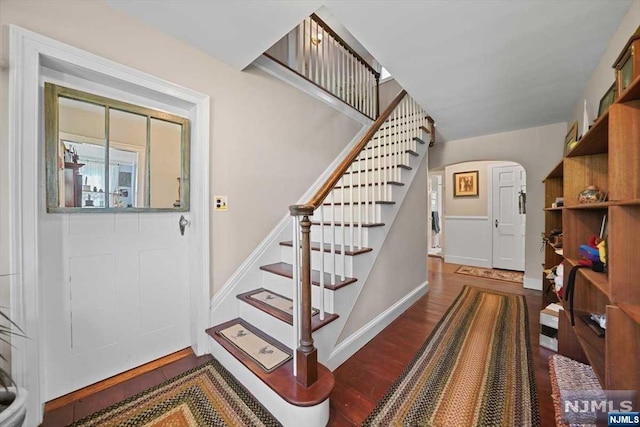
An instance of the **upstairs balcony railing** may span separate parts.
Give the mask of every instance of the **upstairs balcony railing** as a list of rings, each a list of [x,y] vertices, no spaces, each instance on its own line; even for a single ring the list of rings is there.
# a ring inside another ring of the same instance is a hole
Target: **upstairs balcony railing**
[[[268,52],[267,56],[292,70],[373,120],[379,116],[379,83],[380,73],[373,68],[365,59],[352,48],[318,16],[314,14],[302,22],[285,40],[287,59],[276,57]]]

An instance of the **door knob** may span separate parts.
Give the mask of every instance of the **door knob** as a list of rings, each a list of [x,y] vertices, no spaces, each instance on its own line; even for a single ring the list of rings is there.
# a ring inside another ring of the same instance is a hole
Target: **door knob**
[[[189,223],[189,222],[184,216],[182,214],[179,220],[179,227],[181,235],[184,236],[185,228]]]
[[[495,222],[495,226],[497,229],[498,225],[498,219],[496,219]]]

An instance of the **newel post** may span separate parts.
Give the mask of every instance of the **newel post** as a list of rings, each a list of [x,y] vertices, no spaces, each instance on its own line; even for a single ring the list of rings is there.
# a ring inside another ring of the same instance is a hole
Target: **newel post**
[[[435,143],[435,122],[433,118],[431,116],[427,116],[427,119],[429,123],[430,139],[429,147],[433,147]]]
[[[297,349],[297,374],[296,381],[307,388],[316,382],[318,377],[317,354],[317,350],[313,344],[311,321],[311,252],[310,235],[311,223],[309,216],[313,214],[314,209],[313,206],[303,205],[295,205],[290,207],[291,216],[302,216],[300,223],[302,236],[301,243],[301,263],[300,280],[301,284],[300,301],[300,338],[299,345]]]

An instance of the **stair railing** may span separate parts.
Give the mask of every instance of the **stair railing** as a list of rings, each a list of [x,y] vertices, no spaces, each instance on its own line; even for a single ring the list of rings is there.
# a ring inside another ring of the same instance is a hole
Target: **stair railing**
[[[379,83],[380,73],[373,68],[366,60],[351,47],[317,15],[313,14],[301,23],[295,30],[295,36],[288,38],[289,54],[290,58],[280,60],[268,54],[270,58],[292,70],[373,120],[379,115]]]
[[[327,273],[332,286],[347,279],[346,252],[354,253],[368,245],[362,228],[382,221],[380,205],[391,200],[387,183],[401,183],[401,168],[408,165],[410,152],[417,154],[417,143],[422,141],[423,133],[431,133],[433,139],[433,121],[403,89],[349,153],[310,200],[304,204],[290,206],[290,212],[293,217],[293,341],[298,348],[294,353],[294,374],[300,384],[308,387],[317,380],[317,349],[313,346],[312,329],[312,291],[311,218],[317,221],[319,228],[319,249],[315,267],[319,270],[319,317],[324,321],[326,309],[324,297]],[[325,227],[329,228],[329,236],[325,236]],[[336,211],[338,206],[340,214],[337,218]],[[347,226],[349,229],[347,245]],[[339,248],[336,240],[340,240]]]

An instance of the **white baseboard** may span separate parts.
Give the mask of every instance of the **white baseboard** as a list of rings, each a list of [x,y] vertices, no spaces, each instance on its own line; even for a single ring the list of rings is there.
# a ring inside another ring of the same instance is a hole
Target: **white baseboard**
[[[429,287],[428,281],[425,281],[408,294],[354,333],[338,344],[326,361],[326,366],[333,371],[365,345],[405,311],[427,292]]]
[[[447,263],[460,264],[470,266],[487,268],[491,269],[492,265],[491,260],[486,259],[469,257],[455,256],[445,255],[444,260]]]
[[[527,289],[538,290],[543,290],[543,286],[542,279],[538,278],[533,278],[524,276],[524,280],[523,287]]]

